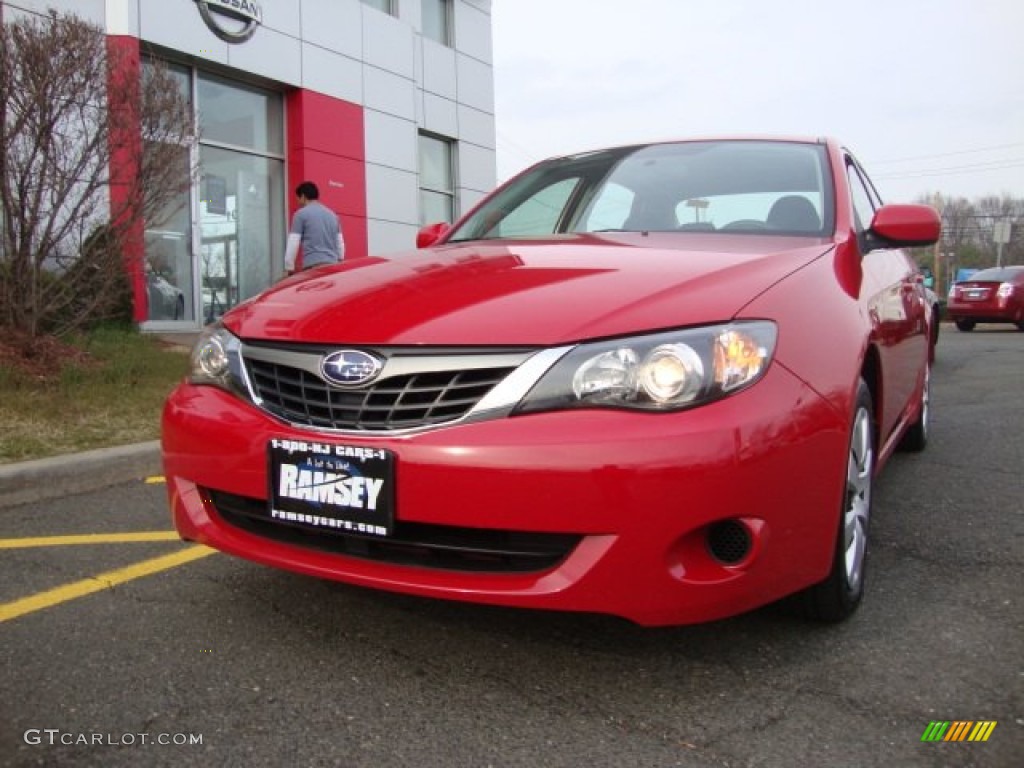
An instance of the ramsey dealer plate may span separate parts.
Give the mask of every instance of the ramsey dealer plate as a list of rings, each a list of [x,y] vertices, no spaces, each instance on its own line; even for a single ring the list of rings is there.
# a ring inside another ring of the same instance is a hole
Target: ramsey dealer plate
[[[387,537],[392,531],[394,515],[394,456],[390,451],[328,443],[274,439],[268,445],[270,491],[268,512],[272,520],[330,531]]]

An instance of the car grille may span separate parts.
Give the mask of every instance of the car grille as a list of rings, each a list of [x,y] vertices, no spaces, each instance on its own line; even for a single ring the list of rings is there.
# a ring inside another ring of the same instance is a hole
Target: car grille
[[[305,528],[301,524],[269,519],[266,501],[201,488],[201,495],[227,523],[258,536],[302,547],[309,547],[352,557],[400,565],[469,572],[525,573],[545,570],[555,566],[567,557],[583,537],[573,534],[526,532],[470,528],[395,521],[393,535],[385,539],[331,530]]]
[[[364,388],[344,389],[333,387],[308,369],[278,361],[245,356],[245,364],[252,391],[262,408],[292,424],[331,429],[358,431],[389,431],[418,428],[451,422],[463,417],[496,385],[514,370],[515,366],[482,367],[469,369],[425,370],[381,378]]]

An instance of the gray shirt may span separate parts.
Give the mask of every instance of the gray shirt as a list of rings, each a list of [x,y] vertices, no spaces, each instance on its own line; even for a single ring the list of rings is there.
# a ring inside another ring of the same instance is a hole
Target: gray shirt
[[[298,235],[301,241],[304,268],[322,264],[335,263],[342,260],[340,227],[337,215],[318,201],[313,200],[297,210],[293,217],[290,231],[290,235]]]

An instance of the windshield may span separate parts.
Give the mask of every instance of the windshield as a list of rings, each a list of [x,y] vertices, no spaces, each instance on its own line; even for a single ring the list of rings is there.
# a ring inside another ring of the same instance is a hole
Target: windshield
[[[546,237],[563,233],[676,231],[731,232],[823,237],[832,234],[834,216],[827,156],[823,145],[780,141],[720,141],[648,145],[622,148],[552,160],[530,169],[497,193],[451,234],[448,242],[481,239]]]

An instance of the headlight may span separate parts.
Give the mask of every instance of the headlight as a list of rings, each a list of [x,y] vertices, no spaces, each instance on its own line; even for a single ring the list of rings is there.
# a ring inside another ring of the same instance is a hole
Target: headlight
[[[244,392],[240,350],[242,342],[218,323],[206,328],[202,331],[192,352],[189,379],[190,383],[216,386],[238,393]]]
[[[748,321],[579,345],[569,352],[541,377],[516,408],[517,413],[584,407],[605,407],[660,411],[676,410],[703,404],[737,392],[755,383],[766,371],[774,351],[777,333],[775,324],[769,321]]]

